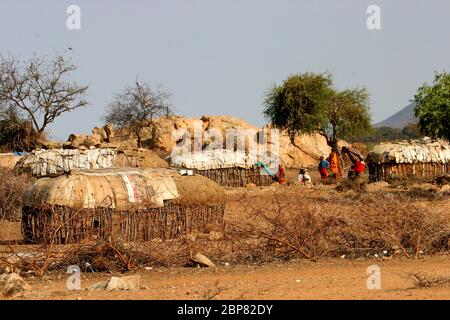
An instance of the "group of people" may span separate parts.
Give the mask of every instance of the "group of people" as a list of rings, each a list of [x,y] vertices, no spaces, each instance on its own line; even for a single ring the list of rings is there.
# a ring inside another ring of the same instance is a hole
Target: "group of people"
[[[342,178],[342,169],[341,160],[336,148],[332,148],[332,150],[329,157],[326,160],[322,155],[320,158],[318,169],[321,176],[321,179],[326,180],[330,175],[328,169],[331,171],[331,176],[336,179]],[[363,156],[357,149],[343,146],[341,150],[342,154],[346,154],[349,158],[352,163],[352,166],[348,174],[348,178],[356,178],[360,176],[365,170],[365,165]]]
[[[331,152],[328,158],[326,160],[322,155],[319,161],[318,170],[323,181],[331,177],[335,179],[340,179],[343,175],[343,167],[342,163],[341,158],[336,148],[332,148]],[[357,149],[343,146],[340,153],[347,155],[352,163],[352,167],[348,173],[348,178],[356,178],[360,176],[365,170],[365,165],[363,156]],[[305,168],[299,170],[298,181],[304,184],[311,183],[311,178],[309,174]]]
[[[328,158],[326,159],[321,155],[318,168],[322,181],[331,177],[335,179],[340,179],[343,175],[343,167],[341,158],[336,148],[332,148],[331,152]],[[364,156],[355,148],[347,147],[341,147],[341,154],[346,154],[352,163],[351,169],[348,173],[348,178],[358,178],[365,170]],[[306,168],[301,168],[298,175],[298,181],[304,185],[312,183],[311,178]],[[272,176],[281,184],[287,183],[285,168],[280,163],[277,173]]]

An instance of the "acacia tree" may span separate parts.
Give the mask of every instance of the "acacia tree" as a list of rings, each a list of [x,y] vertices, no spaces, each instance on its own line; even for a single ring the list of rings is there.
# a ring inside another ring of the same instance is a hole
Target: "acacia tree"
[[[415,106],[414,111],[417,118],[419,118],[419,125],[422,132],[434,138],[442,138],[450,140],[450,74],[445,72],[439,73],[436,72],[434,81],[432,86],[425,84],[419,88],[414,98]]]
[[[369,103],[369,96],[366,89],[352,89],[334,93],[326,109],[327,123],[319,131],[319,133],[326,137],[328,145],[337,149],[338,139],[352,139],[368,132],[371,128],[371,119]]]
[[[329,146],[337,149],[338,139],[348,139],[367,132],[371,127],[371,118],[369,106],[369,96],[366,89],[354,89],[339,91],[333,89],[331,74],[304,73],[291,76],[279,86],[275,86],[267,91],[264,103],[265,107],[264,112],[265,117],[269,119],[274,126],[286,131],[293,142],[296,135],[302,133],[319,133],[325,137]]]
[[[150,143],[154,146],[159,138],[160,128],[155,119],[173,114],[169,101],[170,93],[160,87],[154,89],[147,83],[140,83],[136,81],[135,85],[126,87],[121,93],[115,95],[113,101],[106,107],[105,122],[109,123],[113,125],[124,133],[129,133],[135,136],[138,147],[142,147],[142,137],[144,128],[149,128],[151,136]]]
[[[34,128],[40,136],[48,126],[64,113],[68,112],[80,107],[87,106],[88,102],[83,98],[89,86],[83,86],[69,80],[70,75],[78,69],[71,61],[63,56],[59,55],[49,61],[44,58],[34,57],[27,61],[19,61],[12,57],[8,57],[0,56],[0,102],[7,107],[13,107],[23,116],[30,120]]]

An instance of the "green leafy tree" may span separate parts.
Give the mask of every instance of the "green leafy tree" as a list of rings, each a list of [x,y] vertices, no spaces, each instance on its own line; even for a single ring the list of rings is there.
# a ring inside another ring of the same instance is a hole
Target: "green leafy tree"
[[[369,102],[369,95],[366,89],[352,89],[335,93],[330,102],[326,111],[328,123],[326,125],[329,130],[325,129],[320,130],[319,132],[326,137],[329,145],[333,147],[337,147],[338,139],[346,139],[350,140],[368,132],[371,128],[371,118]]]
[[[422,132],[434,138],[442,138],[450,140],[450,74],[446,72],[439,73],[435,72],[435,78],[432,85],[425,84],[419,88],[414,98],[415,106],[414,111],[417,118],[419,118],[419,125]]]
[[[302,133],[318,133],[326,137],[328,145],[337,148],[338,139],[348,139],[367,132],[371,127],[371,119],[369,105],[369,96],[366,89],[353,89],[338,91],[333,88],[331,75],[326,73],[322,74],[306,73],[291,76],[279,86],[275,86],[266,92],[264,114],[275,127],[285,130],[293,142],[296,135]]]

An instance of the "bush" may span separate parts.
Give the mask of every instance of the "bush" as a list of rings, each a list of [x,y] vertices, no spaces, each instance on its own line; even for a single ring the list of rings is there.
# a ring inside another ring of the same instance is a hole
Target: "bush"
[[[377,193],[364,194],[359,198],[349,198],[317,199],[313,201],[297,194],[286,194],[260,205],[255,202],[244,209],[250,213],[251,217],[242,229],[246,231],[247,236],[264,240],[259,243],[259,251],[264,250],[268,256],[276,258],[288,258],[297,257],[313,260],[326,257],[339,257],[343,255],[349,258],[367,257],[375,254],[382,255],[400,254],[408,258],[416,257],[420,254],[435,254],[439,252],[448,250],[450,235],[450,224],[438,215],[433,215],[424,208],[412,205],[409,198],[401,195],[396,195],[381,192]]]
[[[21,119],[18,115],[13,112],[9,114],[3,115],[3,118],[0,122],[0,145],[4,151],[30,151],[39,145],[40,136],[33,127],[31,123],[28,121]]]
[[[12,171],[8,169],[0,168],[0,221],[20,221],[21,217],[22,204],[24,191],[30,182],[30,176],[23,174],[17,174]]]

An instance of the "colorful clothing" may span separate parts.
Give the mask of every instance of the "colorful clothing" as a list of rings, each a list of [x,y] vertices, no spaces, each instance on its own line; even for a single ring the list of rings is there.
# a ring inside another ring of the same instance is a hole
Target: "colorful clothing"
[[[335,177],[336,178],[340,178],[342,177],[342,173],[340,164],[340,160],[338,155],[337,152],[332,152],[330,156],[330,169],[333,174]]]
[[[364,158],[358,150],[354,148],[348,147],[346,152],[352,163],[354,163],[358,161],[363,161],[364,159]]]
[[[329,162],[325,160],[321,160],[319,163],[319,167],[318,167],[320,175],[321,175],[321,179],[327,179],[328,177],[328,172],[327,167],[329,166]]]

